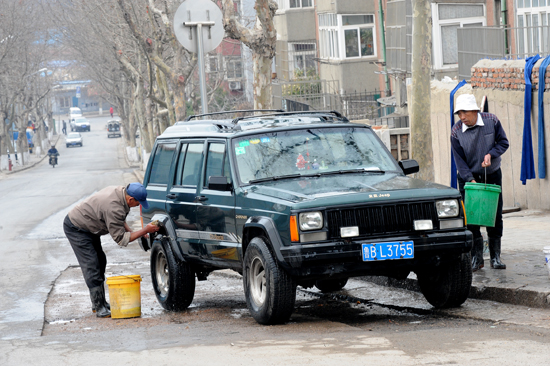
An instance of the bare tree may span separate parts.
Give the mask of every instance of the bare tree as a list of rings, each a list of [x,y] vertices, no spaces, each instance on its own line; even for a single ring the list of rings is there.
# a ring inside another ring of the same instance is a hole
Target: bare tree
[[[256,21],[253,28],[247,28],[238,21],[235,11],[235,5],[233,0],[222,0],[223,5],[224,27],[228,35],[232,38],[239,40],[250,48],[252,52],[253,64],[253,71],[254,107],[257,109],[266,109],[271,107],[271,67],[272,61],[275,55],[276,43],[276,31],[273,20],[278,5],[272,0],[256,0],[255,6],[256,14]]]

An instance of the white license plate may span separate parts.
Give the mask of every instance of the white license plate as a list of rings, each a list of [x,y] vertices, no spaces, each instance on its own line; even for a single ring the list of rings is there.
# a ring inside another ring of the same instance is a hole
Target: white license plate
[[[406,242],[397,242],[375,243],[362,243],[362,255],[363,261],[375,261],[399,259],[405,259],[414,258],[414,241],[408,241]]]

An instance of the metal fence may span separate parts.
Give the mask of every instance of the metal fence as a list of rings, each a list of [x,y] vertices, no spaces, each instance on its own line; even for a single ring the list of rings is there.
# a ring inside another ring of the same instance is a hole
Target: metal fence
[[[382,106],[376,101],[380,98],[390,96],[389,93],[380,90],[346,93],[338,93],[338,83],[334,81],[318,80],[309,80],[307,81],[279,82],[280,97],[274,93],[274,99],[281,98],[280,102],[283,109],[290,111],[325,110],[334,110],[339,112],[351,120],[380,118],[389,114],[393,113],[395,108],[390,106]]]
[[[457,32],[458,48],[458,52],[459,78],[470,79],[471,75],[471,67],[481,59],[509,59],[511,60],[522,59],[538,54],[542,56],[550,54],[550,26],[532,26],[530,27],[516,27],[512,28],[494,27],[474,27],[458,28]]]

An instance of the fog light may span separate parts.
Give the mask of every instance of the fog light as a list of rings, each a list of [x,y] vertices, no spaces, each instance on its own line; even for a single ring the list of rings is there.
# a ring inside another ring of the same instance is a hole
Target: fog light
[[[352,237],[359,236],[359,228],[356,226],[352,227],[341,227],[340,229],[340,233],[342,238],[347,237]]]
[[[414,226],[415,230],[432,230],[433,228],[433,224],[431,220],[415,220],[414,222]]]

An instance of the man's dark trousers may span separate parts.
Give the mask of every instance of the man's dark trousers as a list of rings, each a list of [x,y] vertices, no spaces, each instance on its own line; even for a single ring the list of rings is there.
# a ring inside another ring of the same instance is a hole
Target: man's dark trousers
[[[486,227],[487,233],[489,238],[500,239],[503,233],[503,221],[502,217],[503,205],[502,193],[500,193],[498,203],[495,223],[495,227]],[[500,167],[498,170],[490,174],[487,174],[487,179],[485,182],[485,174],[473,174],[476,183],[484,183],[502,186],[502,175]],[[468,229],[472,232],[474,239],[482,237],[480,230],[480,226],[474,225],[467,225]],[[459,190],[464,201],[465,193],[464,187],[466,182],[458,175]]]
[[[91,289],[95,287],[103,285],[105,278],[105,271],[107,262],[106,257],[101,245],[101,238],[100,236],[78,228],[74,226],[67,215],[63,224],[64,231],[74,251],[81,268],[87,286]]]

